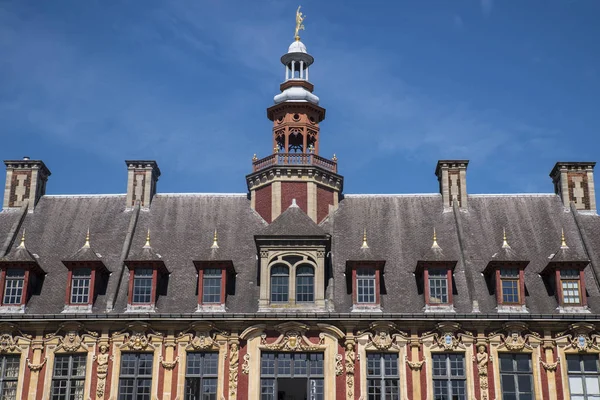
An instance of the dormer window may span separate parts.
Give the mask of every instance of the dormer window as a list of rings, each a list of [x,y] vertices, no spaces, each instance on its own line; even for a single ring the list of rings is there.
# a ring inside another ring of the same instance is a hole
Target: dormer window
[[[80,268],[74,270],[71,275],[71,280],[70,303],[73,304],[88,304],[90,301],[92,274],[92,270],[89,268]]]
[[[20,313],[24,312],[26,303],[41,283],[40,278],[44,273],[37,262],[37,257],[30,253],[25,246],[25,237],[23,232],[20,245],[15,248],[9,255],[0,259],[0,291],[0,313]]]
[[[575,269],[565,269],[559,271],[560,284],[562,300],[563,305],[573,305],[577,306],[582,304],[580,271]]]
[[[500,283],[500,293],[501,297],[499,303],[502,304],[522,304],[521,299],[521,271],[517,268],[500,268],[498,271],[498,275]]]
[[[281,303],[288,302],[289,298],[289,268],[284,265],[274,265],[271,269],[271,283],[271,302],[276,303]]]
[[[296,270],[296,302],[309,302],[309,303],[314,301],[314,268],[309,265],[300,265]]]
[[[233,264],[231,260],[218,260],[220,253],[214,248],[208,258],[213,258],[212,260],[194,261],[198,275],[198,294],[198,311],[220,312],[225,311],[225,307],[227,294],[233,292],[235,285],[235,277],[236,273]]]
[[[3,298],[2,305],[19,305],[23,304],[24,295],[26,292],[25,284],[27,273],[24,269],[15,269],[11,268],[4,271],[5,277],[4,293]]]
[[[498,251],[492,255],[491,259],[483,272],[488,286],[488,290],[496,295],[497,309],[498,313],[527,313],[526,302],[525,275],[525,269],[530,262],[524,260],[508,243],[506,231],[503,229],[502,236],[502,243]]]
[[[567,246],[563,232],[561,236],[561,247],[554,253],[550,257],[550,261],[546,267],[542,272],[546,284],[549,289],[554,292],[558,303],[558,311],[561,313],[585,313],[589,312],[587,305],[586,289],[585,288],[584,270],[589,263],[588,257],[575,249],[571,249]]]
[[[154,284],[156,280],[156,270],[153,268],[145,268],[137,268],[131,271],[133,276],[133,280],[131,294],[131,304],[137,305],[152,304],[155,297],[154,294],[156,285]]]
[[[425,271],[425,280],[428,286],[426,303],[430,305],[445,304],[451,303],[451,290],[448,289],[452,287],[451,283],[452,277],[451,270],[438,268],[427,268]]]
[[[148,230],[145,244],[140,252],[127,259],[126,264],[130,271],[128,291],[128,303],[126,311],[131,312],[139,312],[137,311],[151,312],[155,310],[155,305],[160,295],[166,294],[166,289],[167,277],[169,273],[161,256],[153,250],[150,244],[150,234]]]
[[[224,281],[224,270],[215,268],[208,268],[202,271],[202,275],[201,279],[202,285],[202,304],[221,304],[222,300],[222,284]]]
[[[109,273],[102,260],[101,256],[92,249],[90,245],[90,236],[88,231],[86,237],[85,244],[73,255],[62,263],[68,268],[65,305],[63,312],[68,313],[91,312],[93,305],[98,293],[102,293],[106,286]]]
[[[378,303],[377,283],[378,279],[378,272],[375,268],[360,267],[353,271],[355,275],[353,280],[356,286],[353,292],[356,293],[356,304],[374,304]]]

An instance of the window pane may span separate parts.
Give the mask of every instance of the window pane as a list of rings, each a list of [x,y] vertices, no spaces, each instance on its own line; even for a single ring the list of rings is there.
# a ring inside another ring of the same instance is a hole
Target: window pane
[[[121,367],[119,383],[119,391],[118,400],[128,400],[132,399],[139,400],[150,400],[153,353],[123,353],[121,360]]]
[[[222,269],[207,269],[203,271],[203,282],[202,303],[221,303]]]
[[[153,270],[148,268],[139,268],[134,271],[133,298],[133,304],[150,304],[152,301],[151,294],[152,296],[153,276]]]
[[[577,377],[569,376],[569,386],[571,394],[575,395],[578,394],[584,394],[583,383],[583,378],[581,377]]]
[[[448,303],[448,288],[447,271],[438,269],[432,269],[428,271],[429,277],[429,303]]]
[[[593,377],[586,377],[585,379],[586,391],[588,395],[599,395],[600,393],[600,389],[599,385],[598,378],[597,376]]]
[[[367,385],[368,399],[380,399],[399,400],[398,354],[389,353],[367,353]]]
[[[24,285],[25,271],[20,269],[6,269],[6,277],[3,304],[21,304]]]
[[[75,400],[83,400],[85,376],[85,371],[87,356],[84,354],[74,354],[72,355],[59,355],[55,357],[51,393],[52,400],[60,400],[64,399]]]
[[[297,268],[296,273],[296,302],[314,302],[314,270],[311,266],[303,265]]]
[[[72,271],[71,292],[71,303],[76,304],[85,304],[89,303],[89,294],[92,274],[91,269],[87,268],[77,268]]]
[[[282,265],[277,265],[271,268],[271,302],[287,302],[289,297],[288,298],[289,288],[289,271],[287,267]]]

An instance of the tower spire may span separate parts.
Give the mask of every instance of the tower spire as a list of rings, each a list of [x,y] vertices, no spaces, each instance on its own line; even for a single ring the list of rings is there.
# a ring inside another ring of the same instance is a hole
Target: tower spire
[[[565,228],[561,229],[561,249],[568,249],[568,246],[566,242],[564,233],[564,229]]]

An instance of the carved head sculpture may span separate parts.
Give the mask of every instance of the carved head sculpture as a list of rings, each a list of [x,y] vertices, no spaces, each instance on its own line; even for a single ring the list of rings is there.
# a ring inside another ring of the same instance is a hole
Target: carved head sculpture
[[[485,353],[486,349],[486,346],[482,345],[478,346],[478,352],[481,354]]]
[[[104,354],[108,352],[108,346],[105,344],[101,344],[103,345],[100,345],[99,349],[100,353]]]

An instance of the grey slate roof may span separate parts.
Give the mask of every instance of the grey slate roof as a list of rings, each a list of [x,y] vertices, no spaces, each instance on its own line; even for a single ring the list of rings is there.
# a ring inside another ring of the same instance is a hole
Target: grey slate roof
[[[454,306],[457,313],[471,313],[476,299],[482,313],[496,313],[496,300],[481,273],[494,257],[502,242],[502,228],[506,226],[511,246],[521,260],[530,262],[525,270],[526,304],[531,313],[553,314],[557,312],[557,300],[548,292],[540,275],[560,245],[560,231],[564,228],[570,250],[593,261],[584,270],[588,295],[588,304],[593,314],[600,314],[600,293],[593,268],[600,268],[600,216],[575,213],[563,207],[558,195],[469,195],[469,210],[444,210],[441,195],[347,195],[319,227],[299,208],[288,209],[269,226],[251,208],[247,195],[160,195],[155,196],[149,210],[140,209],[127,258],[132,261],[145,244],[147,228],[152,232],[152,247],[170,272],[166,292],[158,298],[156,313],[191,313],[197,309],[197,273],[194,261],[231,261],[236,271],[235,293],[229,295],[226,303],[227,311],[234,313],[256,312],[258,299],[256,236],[273,235],[331,236],[331,255],[333,286],[328,288],[333,297],[335,312],[348,312],[352,307],[352,297],[347,291],[344,275],[347,260],[372,258],[385,260],[381,305],[385,312],[422,313],[424,306],[424,296],[419,290],[414,272],[419,261],[455,261],[454,278]],[[103,264],[111,271],[106,294],[100,294],[94,305],[94,313],[123,313],[126,308],[129,275],[121,260],[128,228],[137,211],[125,208],[125,196],[43,196],[33,212],[27,214],[19,231],[27,230],[27,249],[40,257],[35,259],[46,274],[40,294],[32,296],[26,307],[26,314],[58,314],[63,310],[68,271],[61,263],[79,252],[86,229],[90,228],[93,247]],[[4,242],[19,213],[0,211],[0,241]],[[368,233],[369,254],[359,252],[365,227]],[[434,226],[441,252],[430,254]],[[116,296],[114,308],[107,310],[107,297]],[[210,249],[217,228],[219,249]],[[585,252],[584,241],[588,244],[589,253]],[[16,239],[11,251],[19,244]]]

